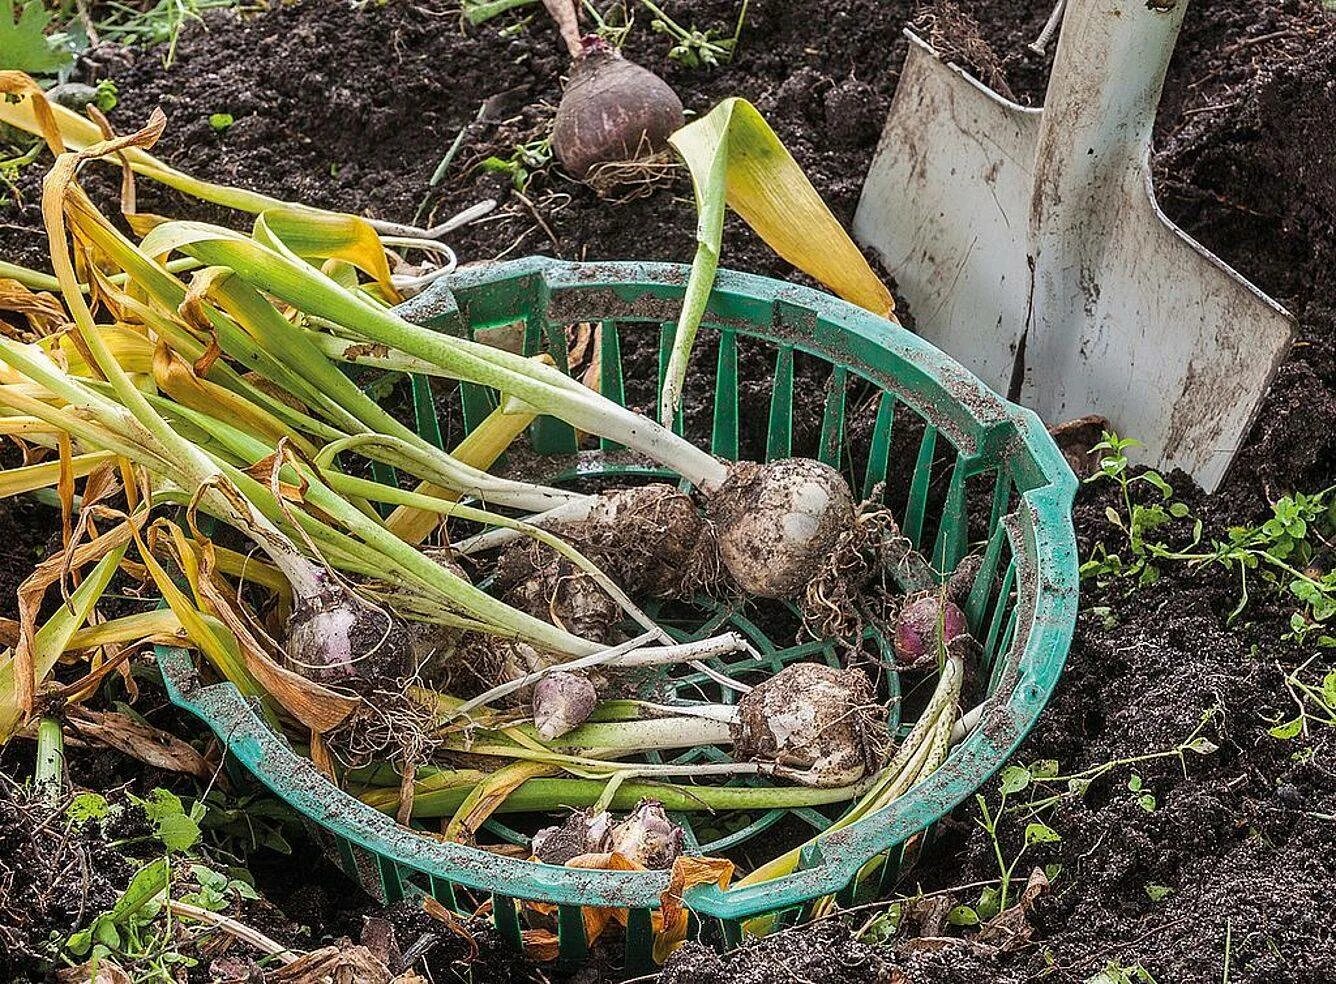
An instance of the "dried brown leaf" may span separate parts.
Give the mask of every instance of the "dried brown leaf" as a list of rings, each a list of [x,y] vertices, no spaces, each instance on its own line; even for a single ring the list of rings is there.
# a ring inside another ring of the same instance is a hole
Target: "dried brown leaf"
[[[81,737],[102,743],[132,758],[156,768],[188,774],[207,781],[213,771],[204,758],[193,746],[169,733],[137,720],[124,713],[112,711],[97,711],[85,708],[73,708],[66,716],[68,723]]]
[[[15,280],[0,277],[0,309],[18,314],[25,318],[33,333],[40,337],[54,333],[68,323],[69,317],[59,299],[50,293],[35,292]],[[0,329],[7,334],[15,334],[22,340],[21,334],[0,321]]]
[[[396,984],[396,978],[390,972],[366,947],[358,945],[330,945],[308,953],[289,964],[270,973],[267,984],[355,984]],[[400,976],[397,984],[409,984],[411,979]]]

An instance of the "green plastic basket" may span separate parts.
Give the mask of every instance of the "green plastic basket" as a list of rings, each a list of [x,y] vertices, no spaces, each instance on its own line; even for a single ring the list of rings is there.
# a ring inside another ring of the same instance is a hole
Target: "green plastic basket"
[[[1078,578],[1071,510],[1076,480],[1036,416],[1001,399],[941,352],[904,329],[824,293],[760,277],[721,270],[702,327],[718,341],[710,444],[716,456],[737,458],[743,418],[766,413],[765,457],[815,456],[841,469],[865,496],[904,472],[902,499],[890,502],[902,527],[944,577],[974,544],[982,547],[983,565],[965,609],[972,631],[983,647],[989,696],[982,718],[942,767],[887,808],[823,838],[791,875],[766,883],[728,890],[706,885],[686,892],[695,932],[731,946],[740,940],[743,920],[767,913],[779,927],[801,917],[810,901],[835,892],[843,903],[879,895],[894,885],[906,843],[974,792],[1004,763],[1033,725],[1059,678],[1076,619]],[[519,899],[556,904],[561,959],[578,960],[588,953],[580,906],[629,908],[625,947],[628,972],[650,968],[651,914],[666,886],[666,872],[587,871],[540,864],[422,837],[336,788],[274,732],[231,684],[201,685],[186,651],[162,648],[158,656],[172,700],[210,725],[235,760],[305,818],[334,858],[375,896],[389,903],[422,892],[462,911],[490,896],[496,927],[512,944],[520,945]],[[459,271],[400,309],[406,317],[439,330],[472,335],[522,326],[526,352],[547,351],[566,368],[566,324],[601,323],[601,386],[606,397],[626,401],[621,344],[628,330],[657,333],[660,381],[687,275],[684,266],[636,263],[570,263],[532,258]],[[837,658],[828,644],[778,645],[742,610],[703,601],[689,619],[677,614],[669,629],[685,640],[733,627],[747,635],[764,656],[762,663],[717,664],[731,674],[770,673],[794,659]],[[574,432],[556,419],[540,418],[528,432],[532,450],[551,457],[553,482],[662,473],[609,444],[578,454]],[[819,831],[838,816],[827,809],[758,812],[742,827],[701,843],[688,815],[676,818],[688,828],[688,848],[716,854],[766,830],[789,814]],[[765,345],[773,362],[768,408],[740,401],[739,339],[750,353]],[[813,446],[794,446],[794,389],[813,377],[811,359],[824,364],[822,393],[798,392],[798,399],[822,401],[821,428]],[[436,407],[427,379],[412,379],[416,424],[423,437],[443,443]],[[466,383],[458,391],[466,431],[494,408],[497,394]],[[846,434],[849,393],[872,395],[857,443]],[[492,834],[521,843],[525,838],[497,818],[488,824]],[[913,468],[891,467],[894,431]],[[897,678],[890,673],[892,727],[900,729]],[[709,685],[699,676],[673,679],[679,693]],[[722,759],[727,751],[702,747],[681,760]]]

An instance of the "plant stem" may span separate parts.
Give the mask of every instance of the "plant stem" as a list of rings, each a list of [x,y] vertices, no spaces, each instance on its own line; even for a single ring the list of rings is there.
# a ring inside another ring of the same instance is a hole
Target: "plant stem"
[[[536,683],[545,676],[558,671],[572,672],[597,666],[624,668],[670,665],[696,660],[702,660],[736,651],[749,649],[748,642],[737,633],[728,632],[697,642],[652,647],[645,645],[654,637],[652,633],[646,633],[618,646],[610,647],[580,658],[558,663],[497,686],[461,705],[453,714],[451,719],[462,717],[474,709]]]
[[[645,798],[657,799],[670,812],[684,812],[781,809],[812,807],[848,801],[856,795],[858,787],[852,786],[824,789],[796,786],[691,786],[630,780],[622,781],[606,807],[611,810],[630,810]],[[607,788],[608,779],[553,778],[530,780],[510,794],[498,809],[498,813],[526,813],[588,806],[597,801]],[[416,820],[452,816],[471,790],[468,785],[438,790],[418,790],[414,797],[412,815]],[[388,788],[368,791],[362,795],[362,801],[386,813],[393,813],[399,802],[399,789]]]
[[[728,723],[699,717],[665,717],[613,723],[585,723],[558,738],[542,742],[531,725],[522,726],[517,730],[555,751],[569,749],[595,749],[615,751],[649,751],[693,747],[701,745],[726,745],[732,742]]]
[[[34,786],[41,799],[50,806],[58,803],[63,796],[65,768],[63,734],[60,721],[56,718],[47,716],[40,719],[37,730],[37,747],[34,771]]]
[[[561,371],[514,354],[417,326],[341,285],[295,257],[226,230],[195,223],[172,222],[158,227],[144,239],[143,250],[153,253],[177,248],[210,264],[228,266],[251,285],[269,293],[311,315],[341,326],[346,331],[436,364],[452,377],[501,390],[580,429],[634,448],[674,469],[707,493],[718,490],[729,474],[724,464],[672,432],[586,388]]]

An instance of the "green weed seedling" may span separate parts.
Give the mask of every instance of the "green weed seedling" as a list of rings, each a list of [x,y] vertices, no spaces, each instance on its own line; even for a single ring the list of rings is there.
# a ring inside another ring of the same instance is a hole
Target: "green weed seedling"
[[[1116,959],[1111,961],[1099,972],[1085,979],[1084,984],[1158,984],[1157,979],[1138,962],[1126,965]]]
[[[188,809],[180,797],[165,789],[155,789],[145,798],[130,797],[153,826],[153,835],[135,841],[157,840],[163,853],[139,867],[112,908],[96,915],[64,942],[65,960],[84,962],[96,978],[99,963],[110,960],[131,973],[135,982],[173,982],[181,978],[181,972],[196,965],[196,959],[185,952],[191,939],[173,922],[172,900],[212,912],[222,912],[237,901],[258,899],[248,871],[236,867],[220,871],[194,855],[202,834],[200,823],[206,814],[205,803],[196,800]],[[120,809],[95,792],[76,795],[65,811],[72,827],[104,820]]]
[[[1011,900],[1011,887],[1018,866],[1031,847],[1040,844],[1061,842],[1062,837],[1035,813],[1026,825],[1021,849],[1008,861],[1005,855],[999,835],[999,826],[1008,809],[1007,800],[1028,789],[1037,777],[1056,776],[1059,764],[1053,760],[1045,760],[1026,767],[1012,765],[1002,769],[999,781],[999,799],[994,809],[983,794],[976,794],[976,801],[981,815],[977,822],[990,839],[999,870],[999,884],[984,888],[976,906],[958,906],[947,917],[955,925],[971,925],[985,921],[1006,910]]]
[[[697,68],[703,65],[714,67],[731,62],[737,47],[747,12],[748,0],[742,3],[734,31],[731,37],[719,37],[715,31],[699,31],[693,26],[689,29],[683,27],[666,14],[653,0],[638,0],[652,14],[651,28],[656,32],[668,36],[673,43],[668,53],[670,59],[689,68]]]
[[[150,928],[161,912],[170,882],[171,866],[169,858],[161,857],[146,864],[138,870],[112,909],[96,916],[88,927],[73,934],[66,943],[66,949],[75,957],[88,958],[95,968],[98,962],[109,957],[124,955],[158,957],[164,949],[159,932]],[[178,960],[167,960],[171,964],[180,964]]]
[[[245,856],[262,847],[288,856],[293,852],[285,833],[285,829],[297,826],[300,822],[298,815],[282,802],[270,796],[250,795],[232,798],[215,788],[207,793],[202,801],[206,809],[199,825],[210,835],[213,852],[234,856]]]
[[[130,798],[144,809],[147,818],[154,826],[154,835],[167,851],[183,853],[191,850],[199,841],[202,833],[200,823],[206,811],[205,805],[198,801],[194,802],[188,811],[179,797],[167,790],[158,787],[146,799]]]
[[[1318,683],[1309,682],[1304,677],[1316,656],[1312,656],[1294,671],[1285,674],[1285,687],[1297,709],[1297,716],[1275,721],[1268,733],[1274,738],[1288,741],[1309,733],[1310,724],[1336,726],[1336,671],[1327,672]]]
[[[41,0],[28,0],[16,6],[15,0],[0,0],[0,70],[17,70],[33,75],[54,75],[69,67],[73,62],[74,53],[68,35],[53,31],[55,16]]]
[[[534,174],[547,168],[552,159],[551,136],[515,146],[511,155],[506,158],[492,156],[483,160],[480,165],[486,171],[508,175],[517,191],[523,194],[527,189]]]
[[[28,149],[12,157],[0,159],[0,185],[4,186],[5,191],[0,196],[0,204],[8,204],[19,197],[17,182],[22,168],[36,160],[45,146],[40,142],[34,142]]]
[[[1232,526],[1223,539],[1212,540],[1208,550],[1197,549],[1202,540],[1202,523],[1184,503],[1174,498],[1174,488],[1153,469],[1131,476],[1127,452],[1140,443],[1107,431],[1094,451],[1103,452],[1098,469],[1086,482],[1112,481],[1118,484],[1123,508],[1107,507],[1107,520],[1124,535],[1123,543],[1116,551],[1099,542],[1081,568],[1082,577],[1095,577],[1101,584],[1128,577],[1145,586],[1159,579],[1163,562],[1219,565],[1239,575],[1240,599],[1228,618],[1231,623],[1246,609],[1250,599],[1250,576],[1260,578],[1269,589],[1286,593],[1301,605],[1291,616],[1287,637],[1301,644],[1312,641],[1322,646],[1336,647],[1336,571],[1331,543],[1336,536],[1336,496],[1330,488],[1314,494],[1297,493],[1280,498],[1272,506],[1272,516],[1256,526]],[[1171,549],[1155,535],[1155,531],[1176,519],[1193,519],[1191,542],[1183,549]],[[1146,505],[1133,500],[1132,490],[1139,483],[1153,487],[1160,498]]]
[[[997,803],[993,806],[983,794],[975,794],[981,817],[976,821],[990,840],[999,871],[998,886],[984,888],[975,906],[958,906],[948,917],[955,925],[972,925],[986,920],[1003,911],[1013,902],[1011,890],[1021,861],[1035,845],[1059,842],[1063,838],[1046,822],[1058,805],[1066,800],[1084,795],[1094,781],[1114,770],[1168,758],[1178,758],[1186,775],[1186,754],[1209,755],[1219,748],[1202,734],[1216,712],[1212,709],[1205,712],[1195,728],[1183,741],[1168,749],[1111,760],[1073,774],[1061,774],[1059,762],[1051,759],[1038,760],[1028,765],[1008,765],[999,774]],[[1008,860],[999,832],[1004,818],[1014,812],[1025,825],[1021,849]],[[1131,771],[1126,786],[1142,810],[1153,812],[1159,805],[1139,774]],[[1050,881],[1056,880],[1062,869],[1053,864],[1044,869]]]
[[[237,6],[237,0],[161,0],[145,9],[115,0],[106,3],[104,16],[96,25],[99,35],[104,39],[131,46],[167,44],[163,59],[163,67],[170,67],[174,60],[180,33],[189,22],[203,23],[202,15],[205,10]]]
[[[1127,451],[1142,445],[1134,438],[1121,438],[1116,433],[1104,432],[1102,441],[1092,449],[1092,453],[1102,452],[1097,469],[1085,482],[1112,481],[1119,486],[1122,510],[1109,506],[1106,511],[1107,520],[1125,535],[1125,553],[1110,551],[1103,543],[1097,544],[1090,558],[1080,567],[1081,577],[1093,577],[1103,582],[1118,578],[1131,578],[1143,586],[1159,579],[1161,572],[1155,561],[1169,553],[1167,546],[1152,537],[1156,530],[1174,520],[1188,518],[1190,511],[1186,504],[1176,500],[1172,486],[1157,472],[1152,469],[1132,476]],[[1133,489],[1138,485],[1151,486],[1160,497],[1148,505],[1133,501]],[[1200,541],[1202,523],[1197,519],[1194,523],[1193,545]]]

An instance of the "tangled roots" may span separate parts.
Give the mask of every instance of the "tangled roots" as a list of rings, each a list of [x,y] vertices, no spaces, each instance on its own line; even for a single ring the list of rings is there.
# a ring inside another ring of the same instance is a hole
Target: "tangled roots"
[[[337,727],[323,736],[328,750],[346,768],[357,768],[378,761],[388,760],[406,766],[415,766],[429,761],[441,743],[436,734],[437,719],[435,713],[423,704],[413,700],[405,687],[397,690],[376,690],[368,692],[359,708]]]
[[[858,507],[852,524],[840,535],[814,577],[807,584],[799,605],[805,632],[815,639],[830,639],[843,651],[852,653],[860,650],[864,633],[869,621],[884,623],[891,602],[882,585],[871,585],[875,578],[901,564],[912,550],[912,544],[903,534],[890,511],[874,504],[871,498]],[[870,610],[874,607],[884,610],[874,617]]]

